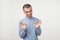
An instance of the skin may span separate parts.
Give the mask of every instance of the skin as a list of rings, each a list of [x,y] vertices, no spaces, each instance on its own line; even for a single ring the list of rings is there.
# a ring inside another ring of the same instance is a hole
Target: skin
[[[32,7],[28,7],[30,8],[24,8],[23,10],[27,18],[31,18],[32,16]],[[40,20],[35,23],[34,24],[35,28],[38,28],[41,24],[41,20]],[[26,30],[26,24],[21,22],[20,25],[20,27],[24,30]]]
[[[32,7],[28,7],[30,8],[24,8],[23,10],[27,18],[31,18],[32,16]]]

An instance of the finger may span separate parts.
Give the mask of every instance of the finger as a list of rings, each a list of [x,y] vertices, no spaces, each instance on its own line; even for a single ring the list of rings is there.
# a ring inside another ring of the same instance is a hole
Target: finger
[[[24,23],[20,22],[20,26],[23,27],[24,25]]]
[[[21,25],[25,25],[26,24],[21,22]]]
[[[37,25],[37,21],[36,23],[33,24]]]
[[[22,24],[24,23],[20,22],[21,25],[24,25]]]
[[[24,24],[25,27],[27,24]]]
[[[41,20],[39,20],[38,23],[41,23]]]

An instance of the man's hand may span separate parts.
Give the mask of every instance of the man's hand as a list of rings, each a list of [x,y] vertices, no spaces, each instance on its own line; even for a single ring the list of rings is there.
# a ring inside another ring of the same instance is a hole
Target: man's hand
[[[19,25],[25,32],[26,29],[27,24],[26,26],[26,24],[21,22]]]
[[[40,20],[35,23],[34,24],[35,28],[38,28],[41,24],[41,20]]]

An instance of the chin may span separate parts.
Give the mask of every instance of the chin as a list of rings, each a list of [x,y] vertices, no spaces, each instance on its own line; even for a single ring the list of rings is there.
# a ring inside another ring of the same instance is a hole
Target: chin
[[[31,17],[33,15],[28,15],[28,17]]]

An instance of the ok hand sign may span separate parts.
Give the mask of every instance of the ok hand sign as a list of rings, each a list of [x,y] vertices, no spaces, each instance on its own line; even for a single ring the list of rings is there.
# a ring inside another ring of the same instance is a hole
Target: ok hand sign
[[[26,30],[26,26],[28,26],[24,23],[20,22],[19,27],[20,27],[24,30]]]
[[[41,20],[40,20],[35,23],[34,24],[35,28],[38,28],[41,24]]]

